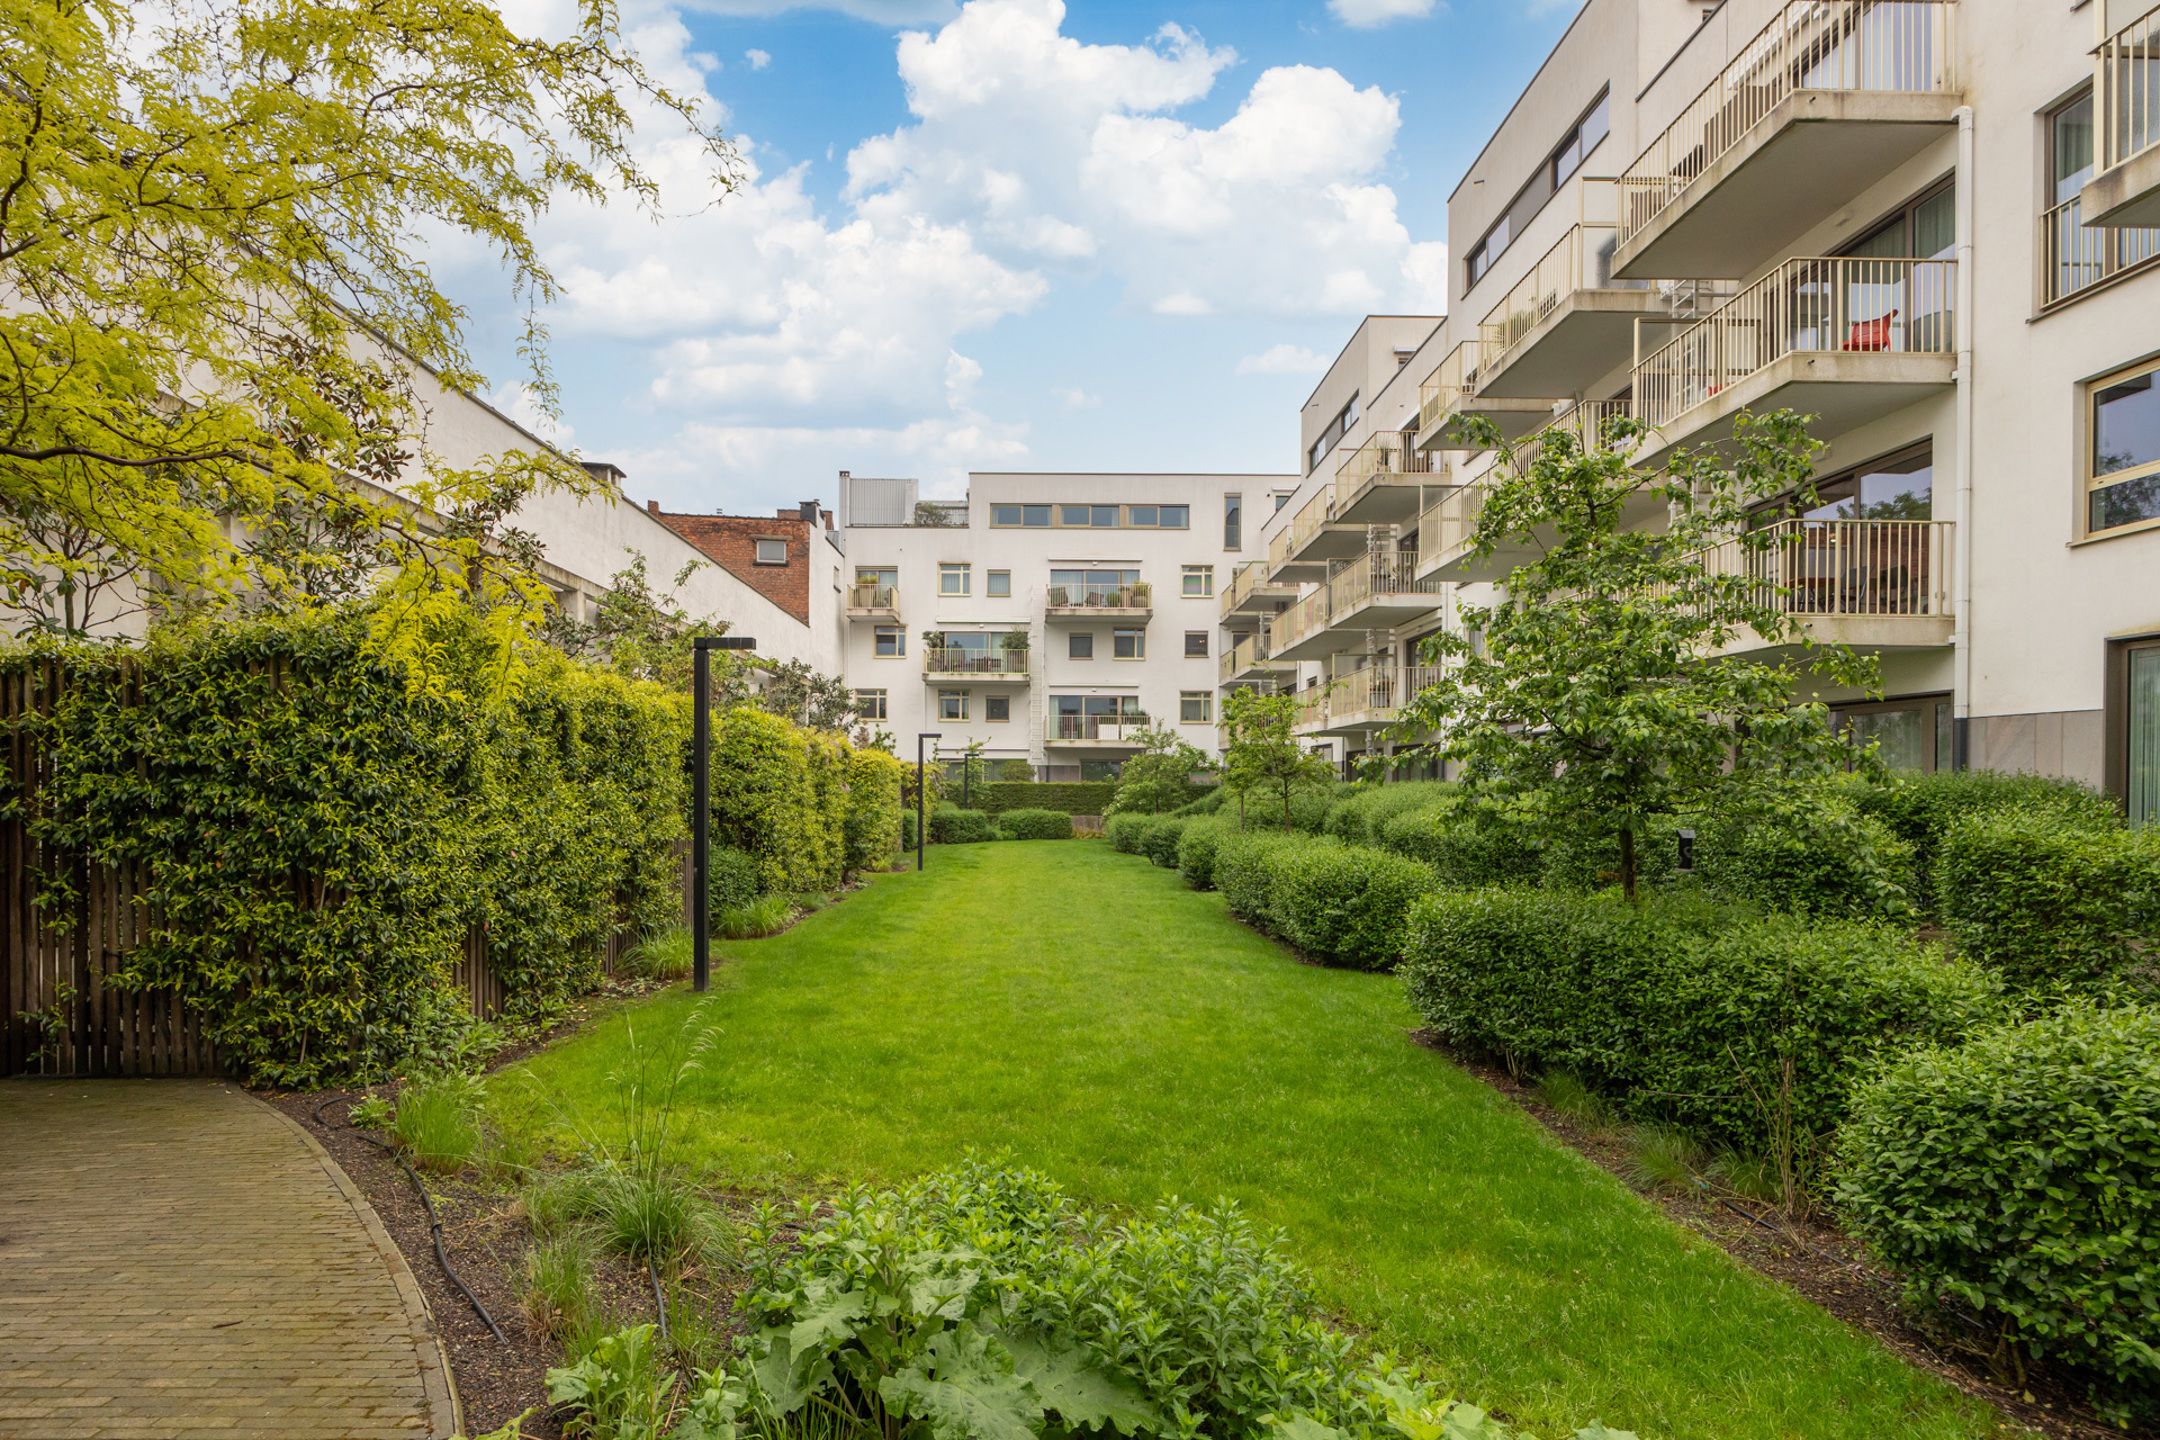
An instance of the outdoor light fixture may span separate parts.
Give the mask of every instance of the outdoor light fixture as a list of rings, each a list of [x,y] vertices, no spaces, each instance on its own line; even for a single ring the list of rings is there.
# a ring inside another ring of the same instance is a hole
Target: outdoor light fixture
[[[925,839],[927,802],[926,783],[926,763],[924,745],[925,740],[942,740],[941,732],[919,732],[918,737],[917,843],[916,848],[919,872],[925,868]]]
[[[1682,828],[1677,833],[1677,869],[1683,873],[1691,873],[1694,868],[1694,857],[1696,834],[1693,828]]]
[[[710,716],[710,656],[713,651],[755,651],[756,641],[750,636],[697,636],[693,642],[694,684],[692,876],[693,990],[704,993],[709,987],[709,928]]]

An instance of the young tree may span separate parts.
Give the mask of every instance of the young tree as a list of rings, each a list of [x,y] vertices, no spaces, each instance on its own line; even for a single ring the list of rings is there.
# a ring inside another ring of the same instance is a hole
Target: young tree
[[[552,610],[543,632],[550,643],[571,657],[606,667],[627,677],[654,681],[687,694],[694,680],[693,642],[699,634],[724,635],[729,624],[713,617],[694,617],[670,596],[655,592],[650,583],[646,558],[641,553],[611,578],[608,591],[596,602],[591,620],[580,621]],[[711,657],[715,667],[714,690],[723,703],[747,697],[742,664],[733,654],[721,652]],[[678,571],[674,583],[680,588],[698,567],[695,561]]]
[[[1333,778],[1331,765],[1324,757],[1307,754],[1295,735],[1296,696],[1288,694],[1267,695],[1249,687],[1232,691],[1223,707],[1225,735],[1223,782],[1238,800],[1241,825],[1247,796],[1260,795],[1280,803],[1284,831],[1292,829],[1292,803],[1296,793],[1325,786]]]
[[[1133,738],[1141,744],[1141,751],[1123,763],[1109,810],[1115,813],[1159,813],[1182,806],[1191,798],[1191,777],[1213,768],[1203,753],[1166,726],[1151,726],[1136,732]]]
[[[804,661],[792,660],[771,664],[765,671],[765,683],[756,700],[760,707],[812,729],[845,732],[860,725],[854,692],[839,678],[821,673]]]
[[[1697,811],[1716,789],[1829,770],[1851,758],[1822,704],[1803,701],[1805,672],[1872,691],[1876,667],[1843,647],[1815,645],[1787,602],[1782,547],[1805,543],[1805,534],[1763,524],[1807,493],[1819,448],[1800,417],[1784,412],[1739,420],[1730,457],[1682,454],[1661,474],[1631,469],[1627,457],[1643,428],[1621,419],[1585,445],[1563,431],[1550,436],[1526,470],[1505,453],[1472,540],[1483,555],[1507,541],[1535,554],[1507,578],[1504,597],[1491,607],[1463,607],[1461,631],[1444,631],[1429,641],[1425,658],[1440,677],[1408,703],[1395,733],[1415,746],[1422,735],[1438,733],[1431,747],[1459,762],[1466,797],[1503,800],[1536,793],[1545,825],[1609,841],[1626,894],[1636,897],[1641,839],[1652,816]],[[1798,658],[1752,658],[1721,653],[1748,632]],[[1670,515],[1662,531],[1641,523],[1644,515]],[[1702,559],[1720,546],[1716,565]]]

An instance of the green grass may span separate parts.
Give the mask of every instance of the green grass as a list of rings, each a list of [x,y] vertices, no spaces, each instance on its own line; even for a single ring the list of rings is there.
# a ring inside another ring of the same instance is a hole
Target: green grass
[[[1285,1233],[1331,1308],[1427,1361],[1444,1387],[1559,1434],[1594,1417],[1665,1440],[2013,1434],[1998,1417],[1676,1227],[1623,1185],[1555,1141],[1511,1103],[1406,1036],[1416,1020],[1392,977],[1311,968],[1228,918],[1219,896],[1186,891],[1176,875],[1096,845],[1038,842],[933,849],[927,874],[895,874],[769,941],[725,944],[714,981],[718,1037],[683,1091],[685,1152],[693,1164],[737,1185],[795,1190],[837,1179],[892,1180],[949,1164],[970,1148],[1004,1150],[1096,1200],[1143,1207],[1165,1197],[1230,1197]],[[604,1125],[624,1032],[620,1014],[498,1078],[495,1101],[509,1123],[548,1128],[568,1145],[563,1105],[579,1129]],[[640,1030],[680,1019],[696,1001],[678,990],[631,1008]]]

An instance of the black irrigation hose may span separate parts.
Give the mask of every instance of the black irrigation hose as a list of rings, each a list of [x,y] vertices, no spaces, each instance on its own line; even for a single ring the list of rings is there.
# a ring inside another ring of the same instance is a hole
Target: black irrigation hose
[[[659,1338],[666,1343],[669,1338],[669,1330],[664,1297],[654,1258],[649,1253],[647,1257],[647,1267],[655,1299]]]
[[[347,1125],[359,1139],[375,1146],[396,1161],[407,1176],[421,1199],[428,1218],[434,1251],[443,1274],[466,1299],[499,1343],[509,1345],[507,1338],[483,1303],[452,1267],[442,1240],[442,1225],[427,1189],[414,1169],[398,1150],[355,1126],[351,1126],[348,1118]],[[334,1096],[319,1103],[314,1112],[316,1122],[319,1126],[328,1124],[322,1118],[322,1110],[340,1098]]]

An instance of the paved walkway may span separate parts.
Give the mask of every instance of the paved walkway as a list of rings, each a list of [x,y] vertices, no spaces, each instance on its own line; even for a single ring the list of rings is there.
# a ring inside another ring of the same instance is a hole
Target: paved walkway
[[[417,1286],[380,1222],[343,1173],[297,1124],[237,1088],[211,1081],[0,1081],[0,1440],[166,1440],[211,1435],[283,1440],[363,1440],[450,1436],[453,1406],[443,1357]]]

